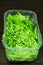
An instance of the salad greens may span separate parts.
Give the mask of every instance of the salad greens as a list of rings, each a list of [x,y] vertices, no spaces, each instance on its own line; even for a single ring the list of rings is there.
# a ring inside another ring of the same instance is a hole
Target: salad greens
[[[26,16],[21,14],[19,11],[18,13],[14,15],[14,14],[9,13],[6,18],[5,31],[4,35],[3,33],[3,38],[6,45],[11,48],[22,48],[20,49],[25,48],[31,48],[29,49],[34,48],[35,48],[40,45],[39,42],[40,40],[38,31],[36,23],[29,17],[31,16],[27,16],[26,14]],[[20,50],[10,50],[6,48],[6,55],[9,60],[13,60],[14,62],[14,60],[19,61],[30,60],[30,61],[35,58],[37,57],[38,53],[38,49],[34,50],[29,51],[31,50],[24,50],[26,51]],[[36,55],[36,53],[37,53],[37,54]]]

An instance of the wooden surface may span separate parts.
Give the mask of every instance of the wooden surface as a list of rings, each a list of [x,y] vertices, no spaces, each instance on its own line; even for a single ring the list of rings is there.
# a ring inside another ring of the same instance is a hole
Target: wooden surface
[[[38,17],[37,15],[38,19],[38,22],[42,36],[43,38],[43,0],[13,0],[15,1],[11,0],[13,1],[9,0],[10,1],[6,0],[8,1],[4,0],[6,1],[2,0],[4,1],[1,0],[0,3],[0,65],[18,65],[16,64],[20,65],[18,64],[23,65],[43,65],[43,45],[40,50],[38,59],[35,61],[31,63],[27,62],[29,63],[23,62],[25,63],[9,63],[6,58],[5,56],[5,52],[1,41],[2,40],[3,28],[4,21],[3,16],[5,11],[9,9],[22,9],[27,10],[25,9],[30,10],[31,10],[37,13]]]

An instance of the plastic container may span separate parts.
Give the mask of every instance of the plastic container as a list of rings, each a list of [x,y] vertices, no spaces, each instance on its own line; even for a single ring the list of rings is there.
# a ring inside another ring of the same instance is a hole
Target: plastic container
[[[29,15],[30,16],[32,20],[34,20],[37,25],[38,29],[39,36],[40,38],[40,42],[39,40],[40,45],[35,48],[11,48],[6,45],[4,41],[4,40],[3,38],[3,42],[2,42],[5,49],[6,56],[9,61],[35,61],[33,60],[37,59],[40,47],[42,46],[42,39],[41,35],[38,24],[37,20],[37,16],[35,12],[28,10],[9,10],[5,12],[4,15],[4,31],[3,35],[5,33],[6,27],[6,18],[9,13],[14,14],[18,13],[16,12],[21,12],[22,14],[26,16],[27,15]]]

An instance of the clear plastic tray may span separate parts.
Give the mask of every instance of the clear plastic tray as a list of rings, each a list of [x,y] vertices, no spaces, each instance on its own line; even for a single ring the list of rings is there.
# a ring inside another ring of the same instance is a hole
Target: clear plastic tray
[[[32,11],[28,10],[9,10],[5,12],[4,15],[4,31],[3,35],[5,33],[6,29],[6,18],[9,13],[14,14],[18,13],[16,12],[21,12],[22,14],[26,16],[27,15],[29,15],[30,16],[32,20],[34,20],[37,25],[38,29],[39,32],[38,32],[40,36],[40,43],[39,41],[40,45],[35,48],[21,48],[23,49],[19,48],[21,49],[17,48],[11,48],[6,45],[4,41],[4,39],[2,42],[5,49],[7,59],[10,61],[32,61],[36,59],[38,55],[40,47],[42,46],[42,39],[41,35],[38,24],[37,17],[36,13]],[[22,54],[19,54],[20,52]],[[18,53],[18,56],[15,55],[17,55]],[[34,53],[34,54],[33,55],[33,53]]]

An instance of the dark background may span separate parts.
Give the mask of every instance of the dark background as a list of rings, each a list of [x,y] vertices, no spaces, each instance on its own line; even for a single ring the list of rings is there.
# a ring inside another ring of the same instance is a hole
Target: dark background
[[[0,65],[18,65],[16,64],[20,65],[18,64],[23,65],[37,65],[35,64],[39,65],[43,65],[43,45],[41,48],[39,52],[39,55],[37,60],[33,62],[29,63],[30,62],[26,63],[27,62],[21,63],[9,63],[6,58],[5,56],[5,52],[1,41],[2,39],[3,30],[4,18],[3,20],[4,16],[4,12],[10,9],[20,9],[24,10],[22,9],[27,10],[31,10],[37,13],[38,21],[38,22],[42,36],[43,38],[43,0],[13,0],[15,1],[11,0],[13,1],[9,0],[10,1],[6,0],[8,1],[4,0],[3,1],[1,0],[0,3]]]

